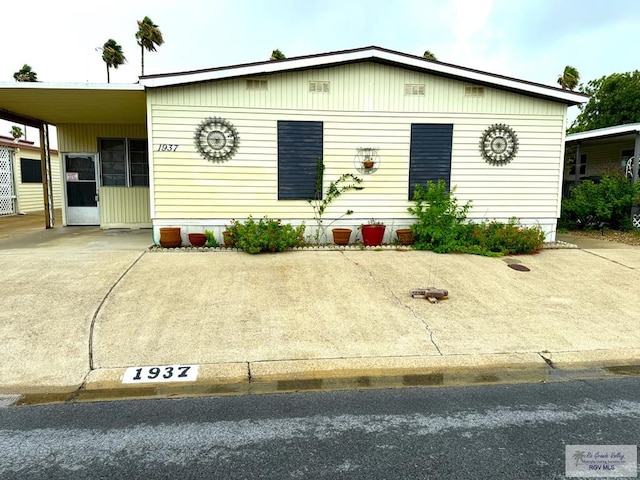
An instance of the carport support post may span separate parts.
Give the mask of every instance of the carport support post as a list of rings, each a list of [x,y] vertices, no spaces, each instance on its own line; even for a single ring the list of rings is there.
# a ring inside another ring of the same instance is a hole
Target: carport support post
[[[581,152],[581,142],[577,142],[576,149],[576,156],[574,166],[574,187],[578,185],[579,183],[579,175]]]
[[[636,183],[638,180],[639,169],[640,147],[640,133],[636,133],[635,137],[634,154],[634,160],[632,166],[632,183]]]
[[[50,230],[54,225],[53,198],[50,171],[51,173],[51,164],[49,138],[48,124],[44,123],[39,126],[41,151],[41,168],[42,180],[44,203],[46,228]]]

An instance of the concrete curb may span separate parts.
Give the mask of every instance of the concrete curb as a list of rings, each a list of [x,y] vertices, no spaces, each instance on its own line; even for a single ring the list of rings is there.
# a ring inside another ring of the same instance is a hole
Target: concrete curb
[[[214,364],[200,364],[198,378],[192,382],[152,383],[131,384],[122,382],[126,368],[104,368],[91,371],[82,386],[32,390],[21,394],[15,404],[19,405],[71,401],[101,401],[155,397],[160,398],[218,395],[229,395],[387,388],[453,386],[493,384],[508,384],[558,381],[566,374],[573,379],[598,378],[625,375],[640,375],[640,349],[558,352],[398,357],[349,358],[306,360],[261,361]]]
[[[26,392],[17,404],[28,404],[67,401],[98,401],[130,398],[252,394],[355,389],[470,385],[504,383],[528,383],[545,381],[551,368],[537,352],[516,354],[462,355],[410,357],[343,358],[337,359],[266,361],[199,365],[198,379],[192,382],[152,383],[131,384],[122,382],[126,368],[107,368],[90,371],[82,387],[47,393]]]

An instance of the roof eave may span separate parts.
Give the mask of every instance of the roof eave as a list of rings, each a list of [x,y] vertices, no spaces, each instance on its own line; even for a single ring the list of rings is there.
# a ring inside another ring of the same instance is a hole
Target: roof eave
[[[602,128],[567,135],[565,139],[566,143],[576,142],[586,140],[592,140],[610,138],[619,136],[628,135],[633,133],[640,134],[640,123],[635,123],[633,124],[628,124]]]
[[[588,96],[583,94],[484,72],[435,61],[429,61],[422,58],[375,47],[370,47],[363,49],[359,49],[320,55],[301,57],[278,61],[271,61],[205,70],[164,75],[153,75],[140,78],[140,83],[147,88],[154,88],[175,86],[234,78],[265,75],[289,71],[304,70],[365,61],[379,61],[428,73],[504,89],[571,105],[577,105],[588,101]]]

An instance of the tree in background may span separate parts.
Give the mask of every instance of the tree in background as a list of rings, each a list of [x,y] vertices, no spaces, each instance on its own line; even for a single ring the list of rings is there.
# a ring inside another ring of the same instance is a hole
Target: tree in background
[[[275,61],[282,60],[286,59],[286,57],[279,49],[275,49],[274,51],[273,49],[270,59],[270,61]]]
[[[589,102],[579,107],[581,112],[566,133],[573,133],[613,126],[640,122],[640,71],[612,74],[589,82],[586,86],[581,85],[580,90],[590,96]]]
[[[430,61],[437,61],[437,59],[435,55],[429,50],[425,50],[423,54],[423,58]]]
[[[146,15],[142,21],[137,21],[138,27],[138,31],[135,36],[138,44],[141,48],[141,75],[144,75],[144,53],[145,49],[150,52],[156,51],[156,46],[159,46],[165,43],[161,32],[157,25],[153,23],[151,19]]]
[[[11,134],[13,138],[17,140],[23,137],[24,134],[22,128],[14,125],[14,126],[11,127]]]
[[[118,69],[118,66],[123,65],[126,61],[122,48],[114,39],[110,39],[102,46],[102,58],[106,64],[107,68],[107,82],[110,83],[110,68]]]
[[[557,83],[560,85],[562,89],[574,90],[578,86],[580,78],[580,75],[577,69],[574,67],[567,65],[564,69],[563,73],[558,76]]]
[[[24,64],[22,68],[18,71],[14,73],[13,77],[15,81],[22,82],[37,82],[37,73],[31,69],[33,68],[27,64]]]

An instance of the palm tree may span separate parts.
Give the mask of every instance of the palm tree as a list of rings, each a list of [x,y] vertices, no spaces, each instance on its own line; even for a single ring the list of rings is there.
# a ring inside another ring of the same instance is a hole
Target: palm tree
[[[580,75],[577,69],[574,67],[567,65],[564,70],[562,74],[558,76],[557,83],[564,89],[574,90],[578,84],[580,79]]]
[[[21,82],[37,82],[37,74],[28,64],[24,64],[22,68],[18,71],[14,73],[13,77],[16,81]]]
[[[286,59],[286,57],[279,49],[275,49],[274,51],[273,49],[270,59],[270,61],[275,61],[282,60]]]
[[[110,66],[116,69],[127,61],[123,53],[122,48],[115,40],[110,39],[102,46],[102,58],[105,62],[107,67],[107,82],[110,83]]]
[[[164,42],[162,34],[157,25],[153,23],[151,19],[146,15],[142,21],[137,21],[139,29],[135,36],[138,44],[141,48],[141,75],[144,75],[144,53],[145,49],[150,52],[152,51],[156,51],[156,46],[161,46]]]
[[[430,61],[437,61],[437,59],[435,55],[430,51],[429,50],[425,50],[425,51],[423,54],[423,58]]]

